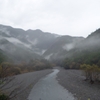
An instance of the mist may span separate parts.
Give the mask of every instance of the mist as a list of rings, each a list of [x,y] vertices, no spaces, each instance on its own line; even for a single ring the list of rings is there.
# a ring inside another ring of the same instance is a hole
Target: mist
[[[97,34],[99,30],[97,30],[89,35],[87,38],[80,37],[76,37],[68,36],[67,35],[61,36],[56,34],[50,33],[47,32],[47,33],[40,30],[30,30],[26,31],[22,29],[18,28],[17,29],[12,27],[1,25],[0,28],[0,42],[1,46],[0,49],[7,53],[9,55],[13,56],[18,59],[18,57],[22,59],[20,60],[24,60],[26,59],[30,60],[36,58],[40,58],[38,57],[45,59],[49,61],[57,60],[59,59],[63,61],[66,58],[71,58],[69,57],[73,56],[73,52],[77,52],[75,53],[81,52],[95,50],[93,49],[99,48],[99,44],[100,42],[99,38],[99,34]],[[95,34],[97,35],[92,35]],[[89,50],[90,49],[92,50]]]
[[[68,51],[69,51],[75,47],[75,44],[73,43],[71,44],[67,44],[63,46],[64,49]]]

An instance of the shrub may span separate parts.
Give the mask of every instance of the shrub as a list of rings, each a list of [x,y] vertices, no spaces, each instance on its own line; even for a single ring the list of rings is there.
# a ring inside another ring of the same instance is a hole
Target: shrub
[[[100,73],[100,68],[96,65],[91,65],[83,64],[82,66],[81,64],[81,69],[84,70],[86,76],[86,80],[90,80],[91,82],[98,81],[99,81]]]
[[[16,75],[21,74],[21,69],[17,67],[12,67],[11,69],[10,67],[9,73],[12,73],[12,75]]]
[[[0,100],[10,100],[8,96],[4,94],[0,94]]]

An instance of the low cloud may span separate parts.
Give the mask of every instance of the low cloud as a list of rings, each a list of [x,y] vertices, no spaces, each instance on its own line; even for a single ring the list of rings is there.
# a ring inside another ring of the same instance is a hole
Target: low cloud
[[[53,53],[50,54],[45,57],[45,59],[50,60],[50,59],[53,54]]]
[[[63,46],[63,49],[67,50],[68,51],[69,51],[75,47],[75,44],[71,43],[69,44],[67,44]]]

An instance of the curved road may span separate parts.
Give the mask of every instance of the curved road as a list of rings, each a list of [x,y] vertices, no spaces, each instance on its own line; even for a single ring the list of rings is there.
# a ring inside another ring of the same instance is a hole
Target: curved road
[[[28,100],[76,100],[72,94],[70,93],[59,84],[58,83],[57,79],[56,81],[56,76],[59,71],[58,69],[54,69],[54,71],[50,74],[46,76],[46,77],[42,79],[35,85],[31,91],[31,93],[29,95]]]

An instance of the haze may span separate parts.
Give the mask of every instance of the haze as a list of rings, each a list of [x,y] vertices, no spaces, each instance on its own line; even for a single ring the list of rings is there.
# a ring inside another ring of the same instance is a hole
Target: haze
[[[31,29],[40,29],[44,31],[49,32],[55,33],[63,35],[79,36],[83,36],[85,37],[98,28],[100,28],[100,12],[99,14],[100,6],[100,1],[98,0],[0,0],[0,24],[10,25],[11,26],[26,29],[24,30]]]

